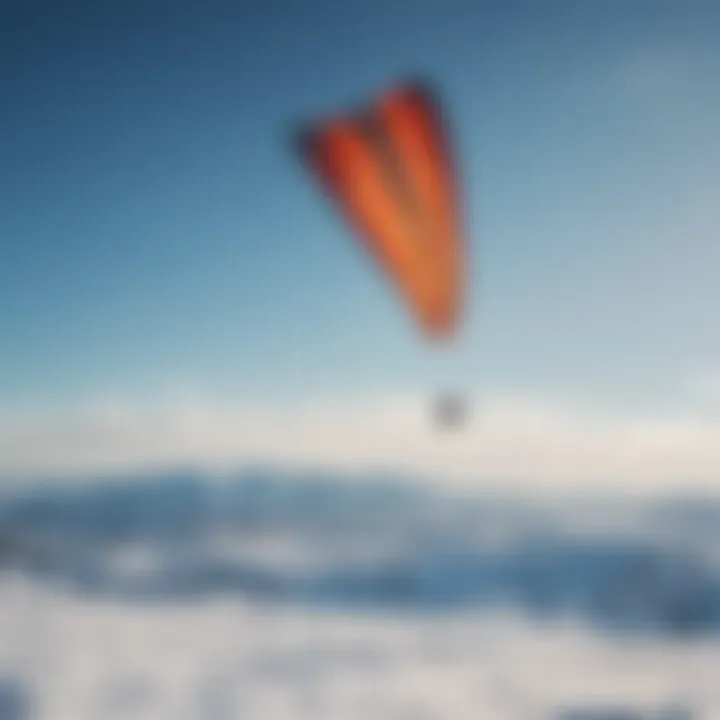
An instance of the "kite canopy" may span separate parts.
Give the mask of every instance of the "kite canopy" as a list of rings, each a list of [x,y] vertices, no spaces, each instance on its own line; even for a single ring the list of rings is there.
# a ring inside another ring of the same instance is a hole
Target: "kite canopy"
[[[395,286],[423,333],[432,338],[448,338],[456,329],[461,311],[463,276],[463,242],[461,236],[458,190],[449,144],[438,101],[426,85],[414,81],[398,84],[380,93],[358,111],[330,116],[312,124],[300,133],[300,148],[304,161],[355,230],[364,245]]]

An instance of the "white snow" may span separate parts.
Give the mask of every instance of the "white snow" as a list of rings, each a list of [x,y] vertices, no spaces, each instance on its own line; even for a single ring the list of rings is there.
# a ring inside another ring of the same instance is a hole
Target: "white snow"
[[[573,622],[542,626],[510,613],[482,613],[435,615],[353,613],[256,603],[241,599],[146,604],[81,598],[57,588],[50,589],[9,573],[0,579],[0,673],[8,686],[32,697],[32,717],[53,720],[129,718],[160,720],[253,718],[258,720],[431,719],[454,720],[552,718],[574,708],[626,707],[641,717],[662,717],[656,713],[672,705],[690,710],[693,718],[720,718],[720,644],[707,640],[682,641],[602,635]],[[16,720],[26,715],[3,713],[0,701],[0,718]]]

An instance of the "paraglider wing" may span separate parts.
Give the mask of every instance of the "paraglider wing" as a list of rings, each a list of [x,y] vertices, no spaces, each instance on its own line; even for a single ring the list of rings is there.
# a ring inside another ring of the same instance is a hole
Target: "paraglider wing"
[[[433,337],[445,337],[454,331],[460,310],[462,277],[462,242],[460,237],[458,196],[450,153],[438,103],[426,87],[417,83],[406,83],[387,90],[359,112],[331,117],[312,125],[300,135],[300,149],[306,162],[358,233],[364,244],[398,288],[408,307],[426,334]]]

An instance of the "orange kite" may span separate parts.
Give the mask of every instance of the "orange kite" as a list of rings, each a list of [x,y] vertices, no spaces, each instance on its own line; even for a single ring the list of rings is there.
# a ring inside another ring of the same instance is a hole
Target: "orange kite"
[[[424,84],[414,82],[399,84],[387,89],[358,111],[329,117],[311,125],[300,134],[300,147],[304,160],[356,230],[367,248],[394,283],[422,330],[430,337],[438,339],[451,336],[459,321],[463,281],[463,241],[461,236],[458,188],[446,132],[439,104],[431,90]]]

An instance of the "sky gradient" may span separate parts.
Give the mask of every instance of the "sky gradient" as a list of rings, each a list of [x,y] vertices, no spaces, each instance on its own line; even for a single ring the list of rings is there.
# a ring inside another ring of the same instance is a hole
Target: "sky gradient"
[[[48,426],[80,413],[78,447],[97,408],[142,407],[144,421],[160,407],[218,404],[247,416],[255,407],[291,407],[320,398],[423,396],[445,386],[462,388],[493,404],[496,398],[543,398],[543,406],[609,407],[624,423],[638,414],[712,423],[702,447],[720,457],[720,268],[720,144],[717,139],[720,122],[720,6],[710,0],[513,1],[241,2],[40,2],[5,2],[0,19],[0,446],[17,458],[4,468],[25,467],[47,442]],[[391,291],[305,175],[291,151],[290,135],[295,123],[360,100],[406,73],[434,81],[446,102],[462,172],[465,212],[472,245],[472,297],[457,345],[440,351],[427,348]]]

